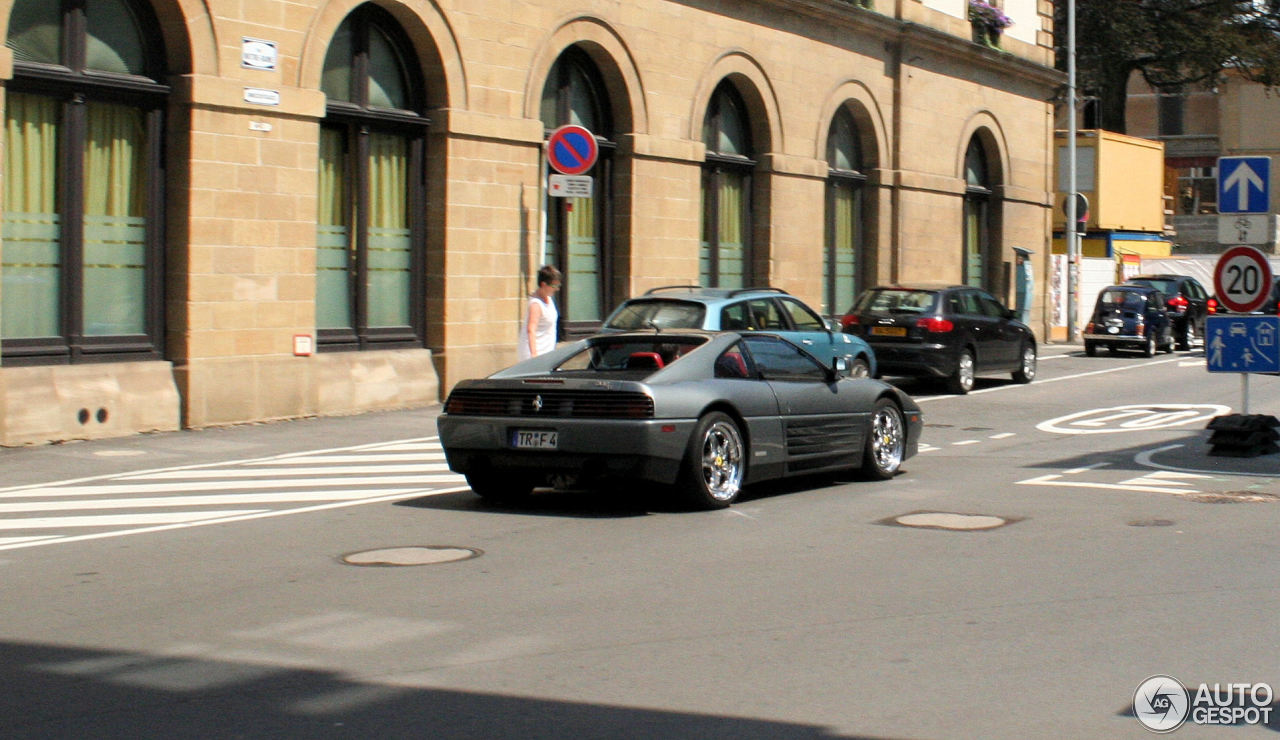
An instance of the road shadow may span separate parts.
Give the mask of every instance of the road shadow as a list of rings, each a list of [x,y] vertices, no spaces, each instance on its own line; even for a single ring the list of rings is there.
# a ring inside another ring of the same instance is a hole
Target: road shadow
[[[679,738],[754,740],[819,740],[842,737],[816,725],[409,686],[358,682],[329,671],[198,657],[90,650],[66,647],[0,642],[5,659],[0,667],[0,735],[8,740],[79,738],[142,740],[180,738],[216,740],[223,738],[379,738],[519,739],[584,738],[637,740]]]
[[[655,514],[695,514],[701,511],[688,506],[674,489],[656,484],[618,485],[572,490],[537,489],[526,500],[501,502],[484,499],[469,491],[431,495],[394,502],[396,506],[444,511],[509,514],[570,518],[605,519],[640,517]],[[855,470],[804,475],[765,481],[744,487],[737,504],[849,484],[874,484]]]

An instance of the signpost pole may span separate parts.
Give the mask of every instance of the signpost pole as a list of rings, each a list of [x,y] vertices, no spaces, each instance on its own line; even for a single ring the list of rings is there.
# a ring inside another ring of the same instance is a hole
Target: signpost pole
[[[1068,56],[1068,80],[1067,84],[1068,112],[1068,139],[1067,143],[1068,187],[1065,231],[1068,261],[1067,300],[1067,327],[1068,341],[1073,343],[1079,339],[1078,322],[1078,267],[1079,247],[1076,206],[1077,180],[1076,142],[1077,130],[1076,67],[1076,36],[1075,0],[1068,0],[1067,12]]]
[[[1242,409],[1241,413],[1247,415],[1249,414],[1249,373],[1241,373],[1242,403]]]

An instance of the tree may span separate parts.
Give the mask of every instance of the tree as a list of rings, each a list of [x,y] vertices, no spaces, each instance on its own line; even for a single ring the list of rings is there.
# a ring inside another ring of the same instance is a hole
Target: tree
[[[1175,93],[1190,87],[1213,88],[1230,73],[1271,88],[1280,87],[1280,0],[1075,0],[1077,75],[1077,89],[1098,99],[1099,128],[1125,133],[1125,106],[1129,79],[1136,73],[1159,92]],[[1055,1],[1055,35],[1058,69],[1067,70],[1067,0]]]

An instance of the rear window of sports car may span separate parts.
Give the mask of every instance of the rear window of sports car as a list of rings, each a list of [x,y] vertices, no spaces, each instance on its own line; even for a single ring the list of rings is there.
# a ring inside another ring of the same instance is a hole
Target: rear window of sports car
[[[694,302],[670,300],[646,300],[630,301],[621,307],[605,326],[610,329],[629,330],[649,328],[670,329],[683,329],[702,328],[706,310],[704,305]]]
[[[592,342],[581,351],[569,357],[554,370],[558,373],[587,374],[624,372],[649,374],[672,364],[706,341],[700,337],[652,337],[617,339],[604,337]]]

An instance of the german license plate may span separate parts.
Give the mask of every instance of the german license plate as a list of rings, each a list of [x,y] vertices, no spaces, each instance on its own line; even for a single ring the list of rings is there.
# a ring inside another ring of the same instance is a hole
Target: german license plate
[[[556,449],[558,444],[558,432],[553,430],[511,430],[511,443],[514,448],[521,449]]]
[[[905,336],[907,332],[906,328],[894,326],[889,327],[876,326],[871,327],[870,334],[878,336]]]

